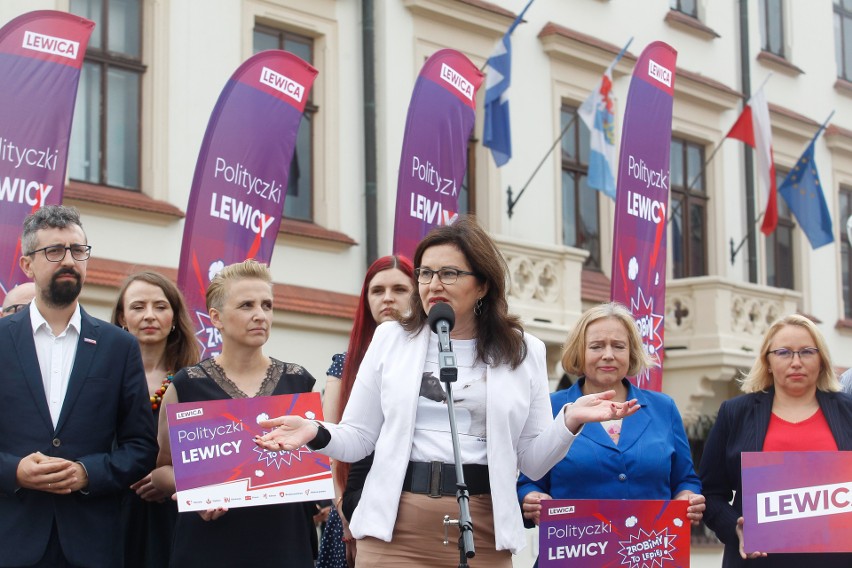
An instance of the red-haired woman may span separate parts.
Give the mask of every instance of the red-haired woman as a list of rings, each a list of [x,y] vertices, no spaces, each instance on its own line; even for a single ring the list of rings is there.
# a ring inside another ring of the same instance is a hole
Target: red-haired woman
[[[333,355],[331,365],[327,372],[323,409],[325,421],[337,423],[346,406],[361,362],[378,324],[397,318],[401,312],[407,311],[409,299],[414,286],[413,267],[410,260],[402,256],[393,255],[379,258],[367,270],[352,328],[347,352]],[[336,507],[330,514],[324,533],[317,564],[317,568],[338,568],[343,552],[343,541],[346,545],[347,563],[353,563],[355,555],[355,540],[351,538],[346,521],[357,504],[360,494],[360,488],[372,462],[371,454],[353,466],[358,473],[351,486],[347,482],[351,464],[335,461],[334,473],[336,496]]]

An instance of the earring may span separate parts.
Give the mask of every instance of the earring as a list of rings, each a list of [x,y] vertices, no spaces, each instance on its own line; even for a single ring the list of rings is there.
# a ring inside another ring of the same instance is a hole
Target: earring
[[[128,330],[127,326],[122,326],[122,328],[124,331],[128,331]]]
[[[170,333],[175,331],[176,327],[174,324],[172,327],[171,325],[171,328]]]
[[[481,297],[476,300],[473,310],[476,316],[481,316],[482,312],[483,301]]]

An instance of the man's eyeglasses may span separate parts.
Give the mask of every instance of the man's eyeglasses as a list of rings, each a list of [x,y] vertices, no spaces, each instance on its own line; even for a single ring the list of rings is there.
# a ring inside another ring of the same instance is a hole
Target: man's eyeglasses
[[[475,273],[451,268],[442,268],[436,271],[428,268],[421,268],[416,268],[414,272],[418,282],[421,284],[430,284],[435,274],[437,274],[441,283],[447,285],[455,283],[459,276],[468,275],[475,276]]]
[[[794,355],[798,355],[801,361],[806,361],[811,360],[817,356],[819,352],[819,349],[814,347],[809,347],[798,350],[792,350],[784,348],[777,349],[767,352],[783,360],[793,360]]]
[[[3,316],[7,316],[16,313],[26,308],[28,304],[12,304],[2,309]]]
[[[34,255],[39,252],[43,252],[47,260],[51,262],[61,262],[65,257],[67,251],[70,251],[73,259],[77,261],[84,261],[90,258],[91,245],[82,245],[76,244],[67,247],[60,245],[53,245],[32,251],[27,256]]]

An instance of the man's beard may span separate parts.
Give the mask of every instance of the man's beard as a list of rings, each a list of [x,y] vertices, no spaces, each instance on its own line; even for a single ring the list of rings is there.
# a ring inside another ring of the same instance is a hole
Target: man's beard
[[[71,268],[65,268],[59,270],[52,276],[45,300],[48,304],[59,308],[68,306],[74,302],[78,297],[82,289],[82,281],[79,273]],[[59,282],[58,278],[65,275],[71,275],[75,277],[74,281],[63,280]]]

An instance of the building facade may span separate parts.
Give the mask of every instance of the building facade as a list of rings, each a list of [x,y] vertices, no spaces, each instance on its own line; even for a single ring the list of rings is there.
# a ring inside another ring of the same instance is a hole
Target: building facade
[[[510,96],[514,156],[499,169],[482,143],[484,86],[480,91],[462,210],[473,212],[499,243],[511,270],[511,308],[522,317],[528,330],[547,343],[552,380],[561,377],[560,347],[582,310],[608,298],[615,202],[587,187],[588,132],[575,114],[623,44],[634,38],[628,53],[614,69],[617,141],[632,68],[641,50],[652,41],[663,40],[678,51],[672,128],[671,191],[663,390],[674,397],[688,425],[714,413],[722,401],[738,393],[736,377],[751,366],[763,332],[778,316],[799,311],[818,322],[840,370],[852,365],[852,263],[845,225],[852,212],[852,5],[849,1],[737,0],[535,0],[512,37],[513,75]],[[144,266],[176,275],[190,185],[210,113],[229,75],[252,54],[268,48],[284,48],[309,61],[319,72],[301,128],[282,223],[271,265],[276,284],[275,325],[268,353],[302,364],[321,380],[333,354],[344,350],[363,274],[373,257],[391,253],[396,186],[407,108],[416,77],[425,59],[440,48],[458,49],[480,68],[527,0],[7,0],[0,4],[0,22],[37,8],[71,11],[97,21],[80,84],[64,202],[80,208],[93,251],[83,303],[99,316],[107,318],[123,276]],[[782,201],[778,229],[767,238],[748,217],[746,196],[754,190],[758,215],[765,205],[748,179],[751,150],[736,140],[723,140],[748,98],[765,80],[779,184],[830,112],[836,112],[816,145],[816,163],[833,221],[835,241],[814,251]],[[508,214],[507,188],[518,199]],[[747,234],[754,238],[733,253]]]

